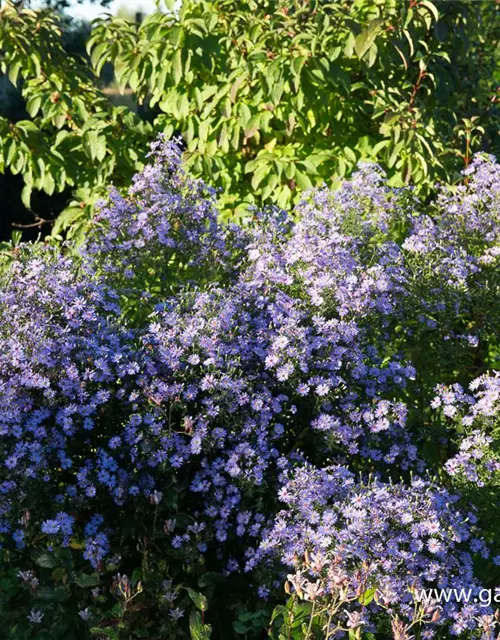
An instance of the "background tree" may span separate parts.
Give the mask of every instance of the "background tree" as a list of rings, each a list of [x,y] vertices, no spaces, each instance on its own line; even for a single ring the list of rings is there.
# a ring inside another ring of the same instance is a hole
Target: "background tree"
[[[472,149],[483,148],[497,153],[498,108],[495,84],[498,80],[498,4],[487,2],[362,0],[346,3],[305,0],[286,1],[185,0],[179,8],[168,1],[166,13],[155,13],[139,24],[109,17],[95,21],[88,43],[91,65],[83,58],[66,54],[59,22],[49,11],[34,12],[5,5],[0,26],[1,69],[16,83],[20,82],[30,118],[16,123],[6,117],[0,119],[1,167],[24,176],[23,202],[29,207],[32,189],[53,193],[71,189],[74,195],[55,226],[55,233],[83,234],[95,202],[110,181],[123,186],[143,163],[148,142],[161,130],[169,136],[181,134],[185,143],[185,159],[192,172],[221,189],[221,205],[225,214],[240,218],[251,204],[273,202],[283,207],[298,199],[302,190],[323,181],[334,182],[352,170],[360,160],[376,160],[389,172],[391,185],[412,184],[427,193],[438,179],[451,180],[469,161]],[[128,91],[148,110],[136,113],[132,106],[115,107],[101,89],[99,79],[105,64],[112,65],[120,91]]]

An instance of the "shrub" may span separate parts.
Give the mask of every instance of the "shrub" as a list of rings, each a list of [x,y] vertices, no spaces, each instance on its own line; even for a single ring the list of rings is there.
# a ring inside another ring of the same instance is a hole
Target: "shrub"
[[[133,638],[257,636],[277,603],[268,633],[310,638],[347,624],[358,639],[363,631],[407,639],[410,628],[428,634],[468,633],[471,638],[495,626],[493,610],[457,604],[410,609],[417,587],[478,588],[487,580],[484,564],[497,555],[494,528],[480,509],[477,524],[465,492],[461,498],[448,472],[461,438],[431,407],[437,385],[464,384],[484,373],[496,356],[498,273],[498,166],[492,157],[475,158],[461,187],[445,191],[427,208],[409,191],[389,188],[380,168],[365,166],[336,193],[323,188],[306,194],[291,217],[272,209],[261,211],[244,231],[219,225],[211,192],[181,171],[178,147],[162,140],[153,147],[153,159],[124,198],[113,192],[80,250],[20,247],[3,279],[0,305],[3,351],[0,361],[2,596],[0,607],[11,637],[61,638],[95,636]],[[342,597],[325,582],[334,568],[348,577]],[[292,597],[282,606],[287,567],[295,552]]]
[[[474,536],[468,521],[476,522],[475,514],[469,513],[467,517],[456,507],[457,497],[420,479],[415,479],[409,484],[390,484],[377,481],[367,484],[356,482],[353,474],[343,467],[329,467],[320,470],[306,467],[297,471],[281,490],[280,497],[288,508],[278,514],[273,528],[263,541],[261,547],[265,554],[276,550],[293,572],[288,575],[288,588],[300,600],[312,603],[310,618],[319,629],[326,629],[324,637],[334,636],[337,630],[377,631],[377,618],[384,617],[390,620],[394,636],[402,638],[414,626],[427,625],[432,629],[436,624],[451,623],[451,634],[457,635],[476,626],[474,608],[461,610],[455,601],[440,607],[436,601],[419,601],[419,594],[429,585],[437,585],[441,588],[471,588],[477,596],[480,587],[475,582],[471,552],[480,552],[487,557],[488,552],[483,542]],[[394,631],[400,626],[400,637]]]

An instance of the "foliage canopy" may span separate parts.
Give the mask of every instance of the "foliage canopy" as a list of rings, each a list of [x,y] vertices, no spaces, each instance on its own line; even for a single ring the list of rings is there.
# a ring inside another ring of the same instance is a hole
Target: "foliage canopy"
[[[333,182],[352,171],[359,160],[375,159],[389,171],[391,185],[415,184],[425,194],[438,179],[454,180],[458,169],[469,163],[472,147],[495,149],[498,118],[495,93],[498,53],[496,46],[498,4],[488,2],[411,0],[404,3],[394,0],[340,2],[252,0],[185,0],[178,11],[170,1],[166,12],[152,14],[139,25],[108,17],[95,21],[88,43],[90,62],[66,55],[57,19],[48,11],[18,10],[8,3],[3,9],[0,30],[1,70],[21,86],[30,119],[15,122],[0,118],[1,169],[24,175],[23,201],[29,207],[32,188],[50,193],[71,187],[74,198],[56,225],[55,234],[70,228],[73,234],[84,230],[95,202],[109,182],[124,186],[143,164],[147,143],[159,132],[182,135],[185,142],[185,160],[190,170],[221,190],[221,205],[226,214],[239,215],[251,204],[275,203],[284,208],[298,199],[301,191],[324,181]],[[106,63],[112,64],[120,91],[128,91],[149,110],[144,120],[126,106],[114,106],[100,88],[99,77]]]

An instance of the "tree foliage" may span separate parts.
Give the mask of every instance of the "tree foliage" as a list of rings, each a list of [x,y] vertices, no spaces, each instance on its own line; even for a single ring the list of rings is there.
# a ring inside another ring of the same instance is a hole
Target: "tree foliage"
[[[494,88],[498,57],[495,47],[497,3],[452,2],[421,0],[356,0],[350,3],[316,1],[184,0],[179,10],[169,1],[166,13],[155,13],[138,25],[108,16],[95,22],[88,44],[92,73],[86,68],[87,62],[68,57],[62,47],[57,23],[49,12],[18,11],[8,4],[3,10],[0,37],[3,69],[14,83],[23,78],[23,91],[32,120],[19,123],[0,122],[4,167],[24,174],[26,205],[31,189],[61,190],[70,185],[77,196],[58,223],[56,231],[87,219],[96,196],[110,180],[122,185],[141,166],[147,142],[160,130],[170,136],[181,133],[185,142],[185,160],[190,170],[220,188],[224,212],[239,215],[251,204],[272,202],[284,207],[298,200],[301,191],[324,181],[332,182],[350,173],[360,160],[376,160],[389,171],[391,185],[413,184],[425,192],[439,179],[451,180],[469,159],[472,147],[494,147],[498,118]],[[98,78],[105,64],[112,63],[120,91],[131,90],[137,101],[155,111],[154,122],[146,123],[125,107],[113,107],[99,89]]]
[[[25,184],[22,194],[23,203],[29,209],[32,189],[44,190],[49,195],[70,187],[73,191],[73,198],[58,220],[56,231],[70,224],[78,231],[83,231],[85,222],[89,220],[92,207],[98,195],[104,193],[110,180],[119,185],[126,183],[135,169],[151,128],[129,109],[113,106],[99,88],[95,77],[81,60],[68,54],[64,47],[58,18],[48,10],[38,12],[27,9],[20,11],[8,4],[3,10],[0,25],[0,46],[3,55],[2,68],[14,85],[21,84],[29,119],[14,121],[0,117],[1,170],[8,168],[13,174],[22,174]]]

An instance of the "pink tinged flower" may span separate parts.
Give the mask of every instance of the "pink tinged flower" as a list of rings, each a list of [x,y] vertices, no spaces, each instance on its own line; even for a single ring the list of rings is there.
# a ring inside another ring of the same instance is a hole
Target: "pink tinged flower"
[[[448,405],[444,407],[443,412],[445,416],[449,417],[453,417],[455,416],[457,412],[457,408],[456,407],[451,405]]]
[[[304,594],[303,592],[303,588],[306,582],[306,580],[299,574],[289,574],[287,577],[288,582],[290,583],[296,592],[299,597],[302,598]]]
[[[327,563],[327,559],[323,553],[320,552],[316,553],[312,553],[310,556],[310,566],[312,570],[318,573],[324,568]]]
[[[436,396],[431,402],[431,408],[436,409],[441,406],[441,398],[438,396]]]
[[[427,544],[429,551],[434,554],[437,554],[443,551],[443,546],[441,542],[433,538],[433,539],[429,540]]]
[[[304,587],[304,599],[313,601],[317,599],[321,595],[324,593],[324,588],[319,579],[315,583],[307,582]]]
[[[363,614],[358,611],[351,612],[346,612],[348,620],[347,624],[348,628],[355,629],[367,623],[364,619]]]
[[[317,385],[316,390],[317,395],[322,397],[327,395],[329,391],[329,385],[328,385],[324,383]]]

